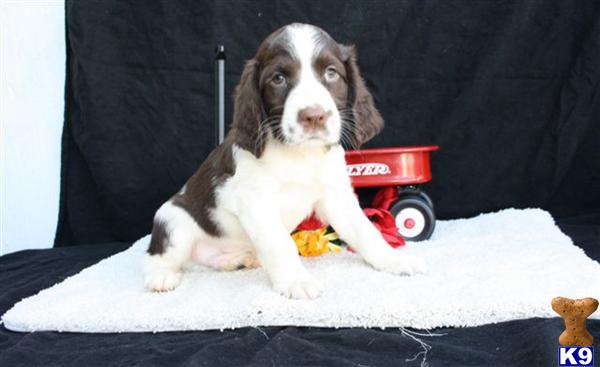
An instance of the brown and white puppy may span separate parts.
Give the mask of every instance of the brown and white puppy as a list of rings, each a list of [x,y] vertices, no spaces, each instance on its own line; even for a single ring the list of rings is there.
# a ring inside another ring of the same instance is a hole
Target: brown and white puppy
[[[145,261],[145,288],[154,291],[167,291],[179,286],[183,266],[189,259],[217,269],[230,270],[261,265],[266,271],[276,291],[290,298],[315,298],[322,292],[322,284],[307,272],[301,262],[290,233],[300,222],[314,211],[323,222],[331,224],[340,237],[376,269],[402,274],[412,274],[425,271],[422,261],[390,247],[363,213],[355,196],[346,170],[342,142],[357,147],[377,134],[383,126],[383,121],[359,73],[354,48],[338,44],[323,29],[305,24],[291,24],[276,31],[262,42],[255,57],[246,63],[240,82],[235,91],[233,123],[224,143],[217,147],[178,193],[160,207],[155,216],[151,242]]]

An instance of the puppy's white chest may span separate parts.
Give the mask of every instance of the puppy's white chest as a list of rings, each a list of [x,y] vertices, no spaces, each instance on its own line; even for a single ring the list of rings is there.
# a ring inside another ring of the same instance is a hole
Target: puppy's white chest
[[[286,185],[283,185],[279,193],[278,203],[279,205],[282,221],[287,230],[290,231],[294,229],[298,224],[312,212],[315,204],[320,198],[322,193],[321,188],[316,185],[299,184],[294,182],[290,182]]]
[[[267,147],[262,157],[258,159],[245,151],[237,151],[234,155],[236,159],[236,174],[217,191],[217,208],[214,214],[225,232],[233,236],[241,230],[238,224],[237,216],[249,211],[262,218],[273,218],[272,214],[276,213],[279,223],[283,224],[287,231],[291,231],[305,218],[311,214],[317,202],[322,199],[327,183],[340,173],[345,176],[343,168],[343,150],[340,156],[342,160],[333,165],[342,165],[342,171],[331,170],[332,160],[329,153],[321,151],[297,151],[292,148],[274,144]]]
[[[305,218],[312,212],[316,202],[322,197],[324,187],[323,183],[325,178],[322,173],[323,161],[311,156],[295,157],[291,156],[285,162],[281,157],[267,165],[271,175],[277,188],[274,193],[277,197],[276,201],[280,211],[282,221],[287,230],[291,231]]]

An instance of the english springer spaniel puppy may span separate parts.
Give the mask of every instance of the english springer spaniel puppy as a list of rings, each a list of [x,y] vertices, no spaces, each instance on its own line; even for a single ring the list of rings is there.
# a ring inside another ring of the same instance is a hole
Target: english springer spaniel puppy
[[[150,244],[144,266],[145,288],[152,291],[168,291],[178,286],[182,279],[182,267],[189,259],[220,271],[260,266],[265,269],[275,290],[286,297],[304,299],[318,297],[323,289],[321,282],[305,270],[290,234],[301,221],[314,212],[320,220],[333,226],[339,237],[364,258],[367,263],[379,270],[408,275],[425,271],[421,260],[389,246],[380,233],[363,213],[355,196],[346,168],[342,143],[357,148],[382,130],[383,123],[357,67],[355,48],[336,43],[322,28],[304,24],[292,24],[277,30],[263,41],[254,58],[247,62],[235,91],[233,120],[230,131],[222,144],[213,151],[178,193],[159,208],[155,215]]]

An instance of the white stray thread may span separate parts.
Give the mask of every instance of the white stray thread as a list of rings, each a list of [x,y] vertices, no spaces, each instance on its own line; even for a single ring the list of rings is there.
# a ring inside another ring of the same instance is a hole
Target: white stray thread
[[[448,335],[444,333],[432,333],[428,330],[426,330],[426,333],[420,333],[415,331],[411,331],[407,329],[400,327],[399,329],[403,335],[412,339],[421,345],[422,350],[416,354],[411,358],[404,359],[407,362],[411,362],[416,360],[419,356],[423,356],[419,367],[427,367],[430,365],[427,361],[427,353],[433,348],[428,344],[416,336],[433,337]]]
[[[260,332],[265,336],[266,340],[269,340],[269,338],[266,332],[264,331],[259,327],[253,327],[256,329]]]

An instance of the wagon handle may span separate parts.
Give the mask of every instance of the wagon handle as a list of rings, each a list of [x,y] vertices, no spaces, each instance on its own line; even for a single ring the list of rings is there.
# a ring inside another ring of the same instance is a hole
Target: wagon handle
[[[217,45],[215,52],[216,52],[215,59],[215,133],[216,131],[215,137],[216,145],[219,145],[223,142],[225,134],[225,109],[224,104],[225,82],[225,49],[224,45]]]

